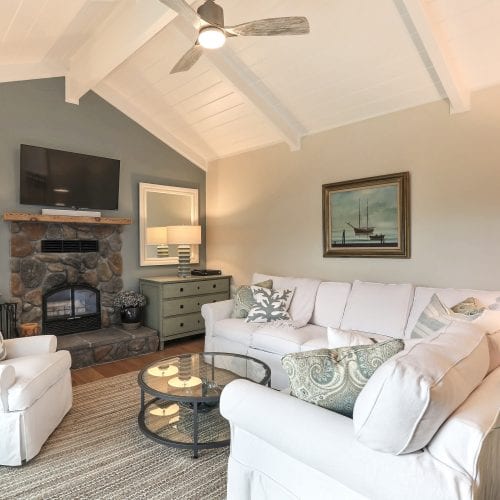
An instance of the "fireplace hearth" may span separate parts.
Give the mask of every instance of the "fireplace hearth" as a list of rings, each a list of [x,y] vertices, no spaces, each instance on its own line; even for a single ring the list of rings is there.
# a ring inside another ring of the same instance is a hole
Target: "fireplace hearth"
[[[61,335],[76,333],[91,330],[101,329],[100,291],[97,289],[85,284],[75,284],[77,285],[60,286],[51,289],[43,295],[42,306],[42,328],[44,334]]]

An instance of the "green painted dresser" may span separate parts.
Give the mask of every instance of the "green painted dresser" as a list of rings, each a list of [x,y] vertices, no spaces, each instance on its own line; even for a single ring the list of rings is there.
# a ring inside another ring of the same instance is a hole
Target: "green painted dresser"
[[[201,315],[201,306],[206,303],[230,299],[230,282],[231,276],[221,275],[219,276],[195,276],[183,278],[172,276],[145,278],[140,279],[140,290],[147,298],[147,304],[145,308],[143,321],[145,325],[158,331],[160,339],[160,350],[166,341],[197,334],[204,333],[204,321]]]

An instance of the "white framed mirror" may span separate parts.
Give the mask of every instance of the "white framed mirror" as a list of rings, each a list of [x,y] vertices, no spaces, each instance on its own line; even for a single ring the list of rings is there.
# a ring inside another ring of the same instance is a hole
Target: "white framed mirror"
[[[198,198],[198,189],[143,183],[139,183],[139,216],[140,248],[140,266],[167,265],[178,265],[177,245],[170,245],[164,240],[166,233],[165,226],[182,225],[199,225]],[[199,263],[199,245],[193,245],[191,251],[191,263]]]

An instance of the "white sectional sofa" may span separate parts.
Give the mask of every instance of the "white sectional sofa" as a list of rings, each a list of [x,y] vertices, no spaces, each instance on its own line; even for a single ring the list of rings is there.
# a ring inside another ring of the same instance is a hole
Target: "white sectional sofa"
[[[497,500],[500,496],[500,366],[486,376],[483,381],[445,422],[423,450],[402,455],[378,452],[357,441],[351,419],[274,390],[241,379],[229,384],[222,393],[221,412],[231,423],[231,450],[228,473],[228,499],[400,499],[466,499]],[[463,289],[441,289],[356,281],[352,283],[317,282],[308,324],[301,328],[259,326],[231,317],[234,302],[228,301],[204,305],[202,311],[206,324],[205,350],[242,353],[261,359],[271,367],[273,388],[284,389],[289,383],[281,364],[283,354],[328,347],[327,326],[395,337],[408,338],[419,317],[434,293],[449,307],[471,296],[495,310],[498,304],[498,330],[500,330],[500,291],[482,291]],[[293,305],[303,315],[307,305],[299,287],[311,291],[313,280],[301,280],[255,274],[252,283],[273,279],[275,289],[295,285],[296,291],[290,309],[293,317]],[[499,357],[499,337],[496,343],[490,344],[490,355]]]

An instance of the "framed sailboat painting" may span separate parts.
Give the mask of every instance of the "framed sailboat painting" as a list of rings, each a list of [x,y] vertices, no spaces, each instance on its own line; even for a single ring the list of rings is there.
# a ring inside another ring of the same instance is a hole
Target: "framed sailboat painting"
[[[334,183],[323,185],[323,231],[324,257],[377,257],[410,258],[410,209],[409,172],[393,174]]]

